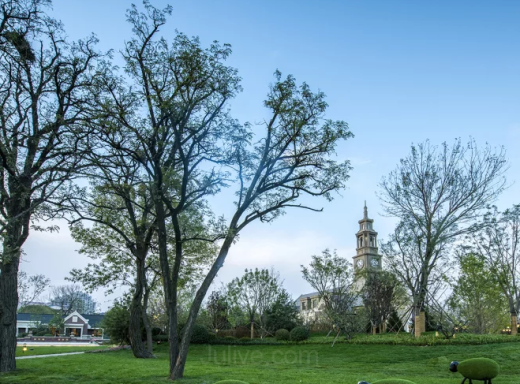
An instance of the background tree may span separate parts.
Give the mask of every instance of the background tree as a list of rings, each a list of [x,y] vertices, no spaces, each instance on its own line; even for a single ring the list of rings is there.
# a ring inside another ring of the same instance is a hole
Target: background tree
[[[360,292],[366,314],[372,325],[372,333],[375,334],[378,327],[381,334],[386,331],[386,322],[392,312],[396,306],[395,300],[399,285],[397,278],[391,272],[383,271],[367,270],[364,276],[364,285]]]
[[[508,321],[507,316],[508,301],[502,291],[499,283],[491,272],[485,258],[481,255],[472,253],[463,253],[458,256],[459,270],[459,275],[453,288],[453,292],[450,299],[452,307],[456,309],[459,313],[461,318],[464,319],[471,332],[480,334],[489,333],[496,333],[500,331]]]
[[[299,315],[298,309],[294,302],[293,298],[289,295],[287,291],[283,290],[275,301],[267,308],[265,318],[266,316],[265,327],[268,333],[273,334],[280,329],[284,329],[291,330],[296,327],[302,325],[302,321]]]
[[[109,336],[112,342],[119,345],[126,345],[130,344],[129,329],[129,324],[130,318],[128,305],[126,305],[124,301],[118,301],[116,300],[113,307],[106,312],[102,322],[100,325],[104,330],[105,334]]]
[[[241,308],[246,315],[251,328],[251,339],[253,339],[255,330],[254,324],[257,323],[260,331],[260,335],[263,339],[267,331],[266,327],[268,310],[279,300],[281,295],[288,296],[282,286],[282,282],[278,273],[273,270],[263,269],[247,270],[246,268],[245,273],[242,277],[233,279],[228,285],[227,292],[230,301],[235,305]]]
[[[469,246],[476,253],[480,254],[485,260],[491,274],[500,287],[508,303],[511,320],[511,330],[513,335],[517,334],[517,318],[520,307],[520,267],[519,263],[520,249],[520,203],[501,213],[495,207],[485,215],[481,223],[481,228],[478,232],[471,234]]]
[[[49,300],[52,306],[58,307],[58,311],[62,316],[66,316],[75,311],[81,314],[92,314],[96,312],[97,303],[93,300],[91,296],[86,293],[81,286],[73,284],[69,285],[55,286],[51,288],[51,292],[49,296]]]
[[[0,232],[2,247],[0,255],[0,356],[0,372],[15,370],[17,291],[17,280],[21,249],[28,237],[32,222],[53,216],[70,179],[81,165],[83,151],[81,145],[86,134],[80,124],[91,117],[89,103],[93,100],[96,78],[104,74],[98,65],[101,55],[93,49],[97,41],[94,36],[72,44],[67,42],[60,23],[48,17],[43,11],[50,3],[45,0],[14,0],[0,2],[0,203]]]
[[[18,271],[18,287],[19,307],[27,307],[31,303],[37,301],[44,291],[48,288],[50,284],[50,280],[42,274],[40,274],[29,276],[23,271]]]
[[[339,257],[335,251],[332,253],[327,249],[319,256],[313,255],[309,267],[301,266],[303,277],[318,293],[320,301],[324,304],[324,313],[330,324],[334,325],[338,331],[338,335],[343,332],[349,338],[363,329],[365,322],[364,313],[356,311],[356,307],[361,306],[361,300],[355,288],[354,277],[351,264],[347,259]]]
[[[507,168],[504,149],[494,150],[488,146],[480,150],[473,140],[464,146],[459,139],[451,146],[444,142],[440,147],[430,145],[429,141],[412,147],[410,155],[402,159],[396,169],[382,180],[380,197],[386,213],[390,216],[399,218],[400,222],[391,241],[395,258],[412,260],[412,270],[403,262],[399,268],[405,269],[397,276],[404,276],[412,272],[413,277],[407,276],[404,282],[411,291],[417,321],[421,320],[420,314],[424,308],[426,295],[430,290],[431,274],[446,255],[446,248],[457,239],[476,230],[474,223],[488,205],[493,202],[506,186],[504,173]],[[420,333],[426,326],[422,322],[415,327]]]
[[[209,296],[207,302],[206,309],[210,322],[210,328],[217,332],[220,330],[228,328],[230,325],[227,314],[228,310],[228,302],[226,298],[222,292],[217,291],[213,291]]]

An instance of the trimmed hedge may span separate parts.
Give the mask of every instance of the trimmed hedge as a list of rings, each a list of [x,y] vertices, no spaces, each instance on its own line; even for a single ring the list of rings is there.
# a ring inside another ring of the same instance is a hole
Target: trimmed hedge
[[[293,341],[298,342],[303,341],[308,339],[310,335],[309,329],[305,327],[294,327],[290,333],[290,340]]]
[[[459,363],[457,367],[459,373],[460,373],[465,377],[474,380],[487,380],[495,378],[499,374],[500,370],[499,364],[495,361],[491,359],[485,358],[474,358],[466,360]]]
[[[280,329],[276,331],[275,336],[276,340],[279,341],[289,341],[290,339],[290,332],[286,329]]]

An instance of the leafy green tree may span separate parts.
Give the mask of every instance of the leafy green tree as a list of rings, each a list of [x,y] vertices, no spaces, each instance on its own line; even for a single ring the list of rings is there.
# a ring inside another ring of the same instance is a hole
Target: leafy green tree
[[[266,311],[266,319],[265,326],[269,333],[273,334],[280,329],[291,330],[296,327],[302,325],[302,321],[299,315],[299,311],[292,298],[286,291],[282,291],[282,292]]]
[[[348,260],[337,255],[336,250],[332,253],[327,249],[319,256],[313,255],[309,267],[301,266],[303,277],[318,293],[320,301],[323,303],[323,314],[330,324],[334,325],[338,331],[338,335],[343,332],[349,338],[364,328],[366,318],[366,314],[356,310],[359,305],[359,295],[355,288],[354,276],[350,262]]]
[[[104,317],[100,326],[104,329],[105,334],[109,336],[111,341],[116,344],[122,345],[126,345],[130,344],[129,325],[130,319],[128,306],[122,301],[115,301],[113,307],[106,312]]]
[[[487,206],[494,201],[506,186],[504,173],[507,168],[504,149],[495,150],[489,146],[480,149],[472,139],[465,146],[459,139],[451,146],[444,142],[440,147],[431,145],[429,141],[412,146],[410,154],[401,160],[395,170],[382,180],[380,196],[387,215],[400,219],[399,223],[386,248],[391,268],[410,291],[416,316],[424,310],[427,294],[434,295],[431,282],[440,281],[443,275],[442,265],[447,265],[448,251],[451,244],[465,235],[476,231],[475,220],[482,215]],[[425,324],[417,324],[416,329],[425,329]],[[432,278],[432,274],[437,274],[437,279]]]
[[[143,174],[147,175],[157,221],[158,250],[169,321],[170,359],[170,378],[175,381],[183,376],[192,330],[206,294],[240,232],[255,220],[270,222],[290,208],[321,210],[298,202],[303,195],[322,196],[330,200],[335,192],[344,187],[350,168],[348,161],[339,163],[334,159],[337,142],[353,137],[345,122],[325,119],[326,104],[324,93],[313,93],[307,84],[298,85],[292,76],[282,79],[282,74],[276,71],[275,80],[264,104],[270,116],[266,121],[263,135],[255,139],[251,124],[242,125],[230,117],[227,103],[241,90],[238,72],[225,64],[231,52],[229,45],[221,45],[216,42],[204,50],[197,38],[189,38],[181,33],[175,35],[171,44],[157,36],[171,9],[158,10],[145,1],[143,13],[133,5],[127,14],[135,35],[128,40],[123,51],[126,73],[107,82],[97,98],[106,115],[98,123],[98,136],[106,138],[113,148],[118,147],[140,164]],[[207,270],[194,298],[181,342],[177,342],[177,292],[181,266],[186,257],[185,248],[191,241],[214,241],[221,240],[217,258]],[[215,229],[208,237],[184,230],[182,218],[189,209],[204,207],[206,199],[230,185],[237,187],[235,206],[229,221],[217,219]],[[174,262],[170,265],[168,247],[174,243]],[[167,231],[167,223],[171,223],[173,231]]]
[[[399,288],[399,283],[396,277],[393,273],[386,271],[367,270],[364,275],[364,284],[360,293],[366,313],[371,323],[373,335],[379,326],[381,333],[385,332],[385,328],[386,322],[396,305],[396,294]]]
[[[284,300],[288,295],[283,288],[281,280],[278,273],[273,270],[264,269],[246,270],[242,277],[233,279],[228,285],[227,290],[228,300],[236,306],[240,307],[246,315],[251,327],[251,339],[254,339],[254,326],[256,322],[260,329],[261,338],[265,336],[267,332],[266,328],[269,310],[278,300]]]
[[[451,297],[452,306],[457,309],[463,319],[466,319],[467,325],[472,332],[481,334],[499,332],[507,322],[507,298],[503,293],[499,283],[496,279],[486,263],[486,259],[482,255],[471,253],[467,254],[461,254],[458,259],[459,265],[459,276],[453,288],[453,293]]]
[[[93,36],[74,43],[68,42],[61,24],[44,13],[50,2],[46,0],[14,0],[0,2],[0,122],[0,241],[2,248],[0,255],[0,349],[0,373],[15,370],[16,332],[16,314],[18,305],[17,280],[21,252],[31,229],[55,230],[56,227],[41,228],[35,222],[40,219],[53,218],[64,194],[69,191],[69,182],[83,165],[84,139],[87,134],[82,123],[92,117],[90,102],[94,100],[97,79],[103,76],[102,55],[95,50],[97,39]]]

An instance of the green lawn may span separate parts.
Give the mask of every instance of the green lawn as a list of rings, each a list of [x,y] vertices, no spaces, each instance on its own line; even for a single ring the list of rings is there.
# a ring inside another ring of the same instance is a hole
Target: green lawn
[[[355,384],[360,380],[374,381],[381,378],[396,377],[406,378],[420,384],[458,384],[461,380],[460,375],[448,372],[449,361],[481,356],[496,359],[503,369],[494,384],[518,384],[520,375],[520,345],[515,343],[462,346],[458,345],[426,347],[408,346],[339,344],[332,348],[328,345],[232,346],[219,346],[197,345],[191,347],[184,384],[209,384],[224,379],[241,379],[253,384],[293,383],[312,384],[320,383],[327,384]],[[135,359],[129,351],[75,355],[42,359],[17,360],[18,372],[0,376],[0,383],[90,383],[94,384],[115,383],[153,383],[166,382],[168,367],[166,346],[162,345],[157,352],[158,359],[148,360]]]
[[[93,346],[27,346],[27,351],[23,353],[22,346],[23,348],[23,343],[19,344],[16,350],[16,356],[23,356],[40,355],[55,354],[73,352],[77,352],[90,351],[100,349],[105,349],[108,347],[99,345]]]

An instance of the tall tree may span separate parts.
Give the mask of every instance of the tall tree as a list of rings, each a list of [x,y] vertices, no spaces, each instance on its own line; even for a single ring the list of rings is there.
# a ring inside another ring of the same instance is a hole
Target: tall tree
[[[382,180],[380,197],[386,213],[390,216],[399,218],[400,222],[396,235],[403,230],[409,241],[407,246],[415,249],[415,253],[405,255],[414,259],[417,270],[417,282],[412,291],[416,318],[418,322],[416,329],[425,329],[420,314],[423,310],[431,278],[430,274],[435,268],[444,254],[444,249],[455,240],[477,229],[473,224],[487,206],[494,201],[506,186],[504,173],[507,168],[504,149],[495,150],[488,146],[480,149],[472,139],[465,146],[459,138],[451,147],[445,142],[439,147],[431,145],[429,141],[412,146],[410,155],[402,159],[396,169]]]
[[[352,136],[345,122],[325,120],[324,115],[327,105],[323,93],[313,93],[306,84],[299,86],[291,75],[284,80],[278,71],[265,103],[271,117],[265,122],[265,135],[254,143],[251,125],[241,126],[228,115],[227,102],[240,91],[240,80],[236,70],[224,64],[231,52],[230,47],[215,42],[207,49],[202,48],[198,39],[178,33],[170,46],[165,39],[157,39],[158,32],[171,10],[170,6],[161,12],[145,1],[145,12],[141,12],[134,6],[128,11],[128,18],[133,27],[134,37],[127,42],[123,54],[127,76],[106,84],[105,91],[98,99],[110,115],[100,123],[100,134],[116,131],[128,140],[120,145],[127,155],[140,162],[149,179],[157,222],[158,248],[166,303],[169,316],[170,378],[174,380],[182,378],[193,328],[204,298],[218,271],[223,265],[231,246],[241,231],[255,220],[272,221],[287,209],[295,207],[318,210],[297,202],[301,195],[323,196],[330,200],[334,192],[342,188],[348,178],[349,162],[339,163],[332,158],[338,141]],[[177,333],[177,290],[181,265],[186,256],[183,248],[192,241],[213,241],[223,238],[217,258],[207,272],[195,295],[180,345]],[[219,230],[211,237],[184,232],[182,218],[185,212],[233,182],[238,188],[235,208],[228,222],[220,221]],[[175,254],[173,265],[169,264],[168,249],[169,239],[173,239]],[[173,231],[167,231],[167,222],[171,223]]]
[[[503,293],[507,299],[511,320],[511,325],[512,335],[517,334],[518,321],[517,317],[520,309],[520,203],[503,212],[499,212],[496,206],[486,214],[482,221],[482,228],[477,232],[471,235],[470,249],[484,257],[486,264],[494,278],[498,283]]]
[[[59,203],[62,190],[80,166],[82,154],[81,144],[86,133],[79,124],[91,118],[89,103],[93,98],[96,79],[104,73],[98,65],[101,55],[93,49],[97,41],[94,36],[75,43],[67,42],[61,24],[46,15],[43,10],[51,3],[46,0],[14,0],[0,2],[0,201],[0,231],[2,246],[0,265],[0,366],[0,372],[15,370],[17,287],[17,279],[21,248],[28,238],[32,220],[52,217],[54,204]]]
[[[57,306],[60,314],[65,316],[75,311],[82,313],[90,314],[96,312],[97,303],[93,300],[91,296],[86,293],[81,286],[73,284],[69,285],[55,286],[50,290],[49,300],[52,306]]]

